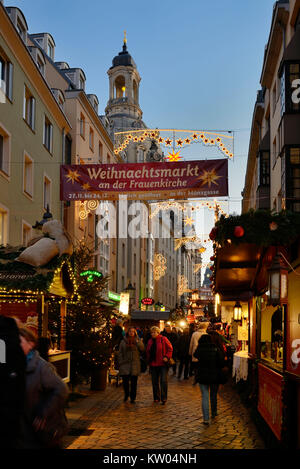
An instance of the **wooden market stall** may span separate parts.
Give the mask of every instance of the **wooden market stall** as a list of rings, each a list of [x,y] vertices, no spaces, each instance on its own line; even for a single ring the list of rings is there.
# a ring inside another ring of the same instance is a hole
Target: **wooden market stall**
[[[1,247],[0,252],[0,314],[15,318],[23,325],[31,329],[37,334],[39,341],[39,350],[42,356],[52,362],[65,382],[70,381],[70,351],[66,351],[66,326],[67,300],[76,293],[76,284],[70,260],[70,256],[66,254],[60,256],[56,255],[52,260],[45,265],[36,267],[17,260],[25,248],[19,248]],[[48,346],[51,342],[49,334],[48,305],[52,300],[60,304],[60,342],[48,350]]]

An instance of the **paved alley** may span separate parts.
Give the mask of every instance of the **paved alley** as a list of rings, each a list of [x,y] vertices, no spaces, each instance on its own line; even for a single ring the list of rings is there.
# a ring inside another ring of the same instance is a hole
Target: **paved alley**
[[[179,381],[174,377],[169,377],[168,403],[164,406],[153,403],[151,381],[147,374],[139,378],[138,393],[136,404],[123,403],[123,391],[121,386],[109,385],[105,391],[97,393],[86,399],[93,399],[90,407],[85,403],[86,409],[78,419],[71,419],[71,410],[68,415],[71,424],[70,433],[65,439],[65,448],[72,449],[263,449],[264,445],[251,418],[248,410],[241,403],[239,397],[229,384],[221,387],[219,394],[218,415],[208,427],[204,426],[202,422],[201,399],[199,386],[193,386],[191,377],[188,381]]]

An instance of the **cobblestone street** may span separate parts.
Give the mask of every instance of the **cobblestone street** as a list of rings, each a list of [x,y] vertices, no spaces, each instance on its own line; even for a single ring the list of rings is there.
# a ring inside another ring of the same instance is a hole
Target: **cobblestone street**
[[[238,394],[233,391],[231,385],[221,386],[218,402],[218,415],[208,427],[204,426],[202,422],[201,397],[199,386],[192,386],[192,377],[187,381],[179,381],[173,376],[169,376],[168,403],[164,406],[153,403],[151,381],[148,374],[139,378],[137,400],[135,404],[123,403],[123,391],[121,386],[108,385],[106,391],[96,393],[85,399],[85,409],[80,417],[76,419],[76,408],[79,404],[74,404],[67,413],[71,426],[69,435],[65,439],[65,448],[72,449],[263,449],[264,445],[250,416],[248,410],[241,404]]]

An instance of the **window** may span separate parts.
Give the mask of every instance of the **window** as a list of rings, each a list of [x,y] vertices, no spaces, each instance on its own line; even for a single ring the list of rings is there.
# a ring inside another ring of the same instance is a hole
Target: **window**
[[[102,161],[103,155],[103,143],[102,145],[101,141],[99,141],[98,148],[98,155],[99,163],[103,162]]]
[[[49,41],[48,40],[48,44],[47,53],[48,55],[53,61],[54,57],[54,48],[51,42]]]
[[[79,88],[80,90],[84,90],[84,81],[80,76],[79,80],[79,84],[78,82]]]
[[[94,233],[94,218],[92,214],[89,214],[88,217],[88,235],[93,237]]]
[[[16,28],[23,41],[25,41],[26,35],[26,30],[23,24],[19,19],[20,18],[18,18],[16,26]]]
[[[273,166],[275,165],[277,157],[277,149],[276,136],[273,142],[272,153],[273,159],[272,157],[273,161]]]
[[[258,186],[269,186],[270,184],[270,155],[268,151],[262,151],[259,153],[258,170]]]
[[[85,118],[83,114],[81,112],[80,119],[80,134],[84,139],[85,137]]]
[[[44,201],[43,206],[46,211],[47,209],[48,206],[50,211],[51,207],[51,180],[46,176],[44,176],[43,196]]]
[[[26,85],[24,87],[24,98],[23,117],[24,119],[31,128],[33,131],[35,128],[35,99],[29,89],[28,89]]]
[[[38,54],[37,59],[37,66],[43,76],[44,76],[45,68],[45,64],[41,57]]]
[[[261,359],[266,361],[274,368],[281,371],[283,367],[283,352],[284,330],[284,307],[278,307],[268,306],[261,309]]]
[[[94,150],[94,132],[92,128],[90,126],[89,137],[89,146],[92,151]]]
[[[8,242],[8,210],[1,206],[0,207],[0,245],[6,245]]]
[[[276,84],[275,82],[272,92],[272,102],[273,114],[274,114],[276,107],[276,103],[277,99],[276,94]]]
[[[8,134],[0,125],[0,172],[4,173],[8,177],[10,173],[10,147],[11,141],[10,134]]]
[[[27,246],[29,241],[30,241],[32,234],[32,229],[31,225],[23,221],[22,224],[22,242],[23,246]]]
[[[33,161],[31,157],[25,153],[24,157],[23,182],[23,190],[26,195],[32,198],[33,196],[33,184],[34,172]]]
[[[284,156],[282,159],[282,166],[281,170],[282,176],[282,198],[285,199],[286,210],[291,210],[296,212],[300,212],[300,147],[287,147]]]
[[[125,245],[126,244],[122,243],[122,266],[124,269],[125,265]]]
[[[0,78],[1,80],[0,87],[4,94],[12,101],[12,96],[13,74],[13,65],[7,59],[0,55]]]
[[[44,120],[44,128],[43,143],[44,145],[50,153],[52,153],[53,141],[53,127],[51,123],[47,117],[45,115]]]

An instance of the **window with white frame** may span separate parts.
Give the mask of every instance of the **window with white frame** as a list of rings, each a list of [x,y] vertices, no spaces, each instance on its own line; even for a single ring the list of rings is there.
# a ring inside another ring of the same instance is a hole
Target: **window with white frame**
[[[7,133],[4,128],[0,125],[0,172],[4,173],[8,177],[10,173],[10,157],[11,139],[10,134]]]
[[[22,244],[23,246],[27,246],[29,241],[30,241],[32,234],[32,229],[31,225],[26,222],[23,221],[22,224]]]
[[[33,131],[35,128],[35,104],[36,102],[34,97],[27,86],[25,84],[24,89],[24,100],[23,113],[23,117],[24,119],[31,128]]]
[[[81,112],[80,119],[80,133],[81,137],[85,138],[85,118],[83,114]]]
[[[101,141],[99,141],[98,148],[98,156],[99,162],[102,162],[103,154],[103,145]]]
[[[89,146],[92,151],[94,150],[94,132],[92,128],[90,126],[89,135]]]
[[[4,54],[2,55],[0,50],[0,78],[1,80],[0,87],[5,96],[7,96],[11,101],[12,99],[13,76],[13,67],[12,63],[8,60]]]
[[[51,179],[46,176],[44,176],[43,191],[43,202],[44,200],[43,206],[46,211],[48,206],[50,211],[51,207]]]
[[[44,145],[50,153],[52,153],[53,145],[53,127],[49,119],[45,116],[44,119],[44,126],[43,143]]]
[[[23,172],[23,189],[24,193],[28,196],[33,197],[33,186],[34,170],[34,166],[32,158],[28,155],[26,154],[24,155]]]
[[[53,60],[54,58],[54,48],[53,44],[49,41],[48,42],[47,53],[49,57]]]
[[[4,209],[1,205],[0,208],[0,245],[6,245],[8,242],[8,210]]]

